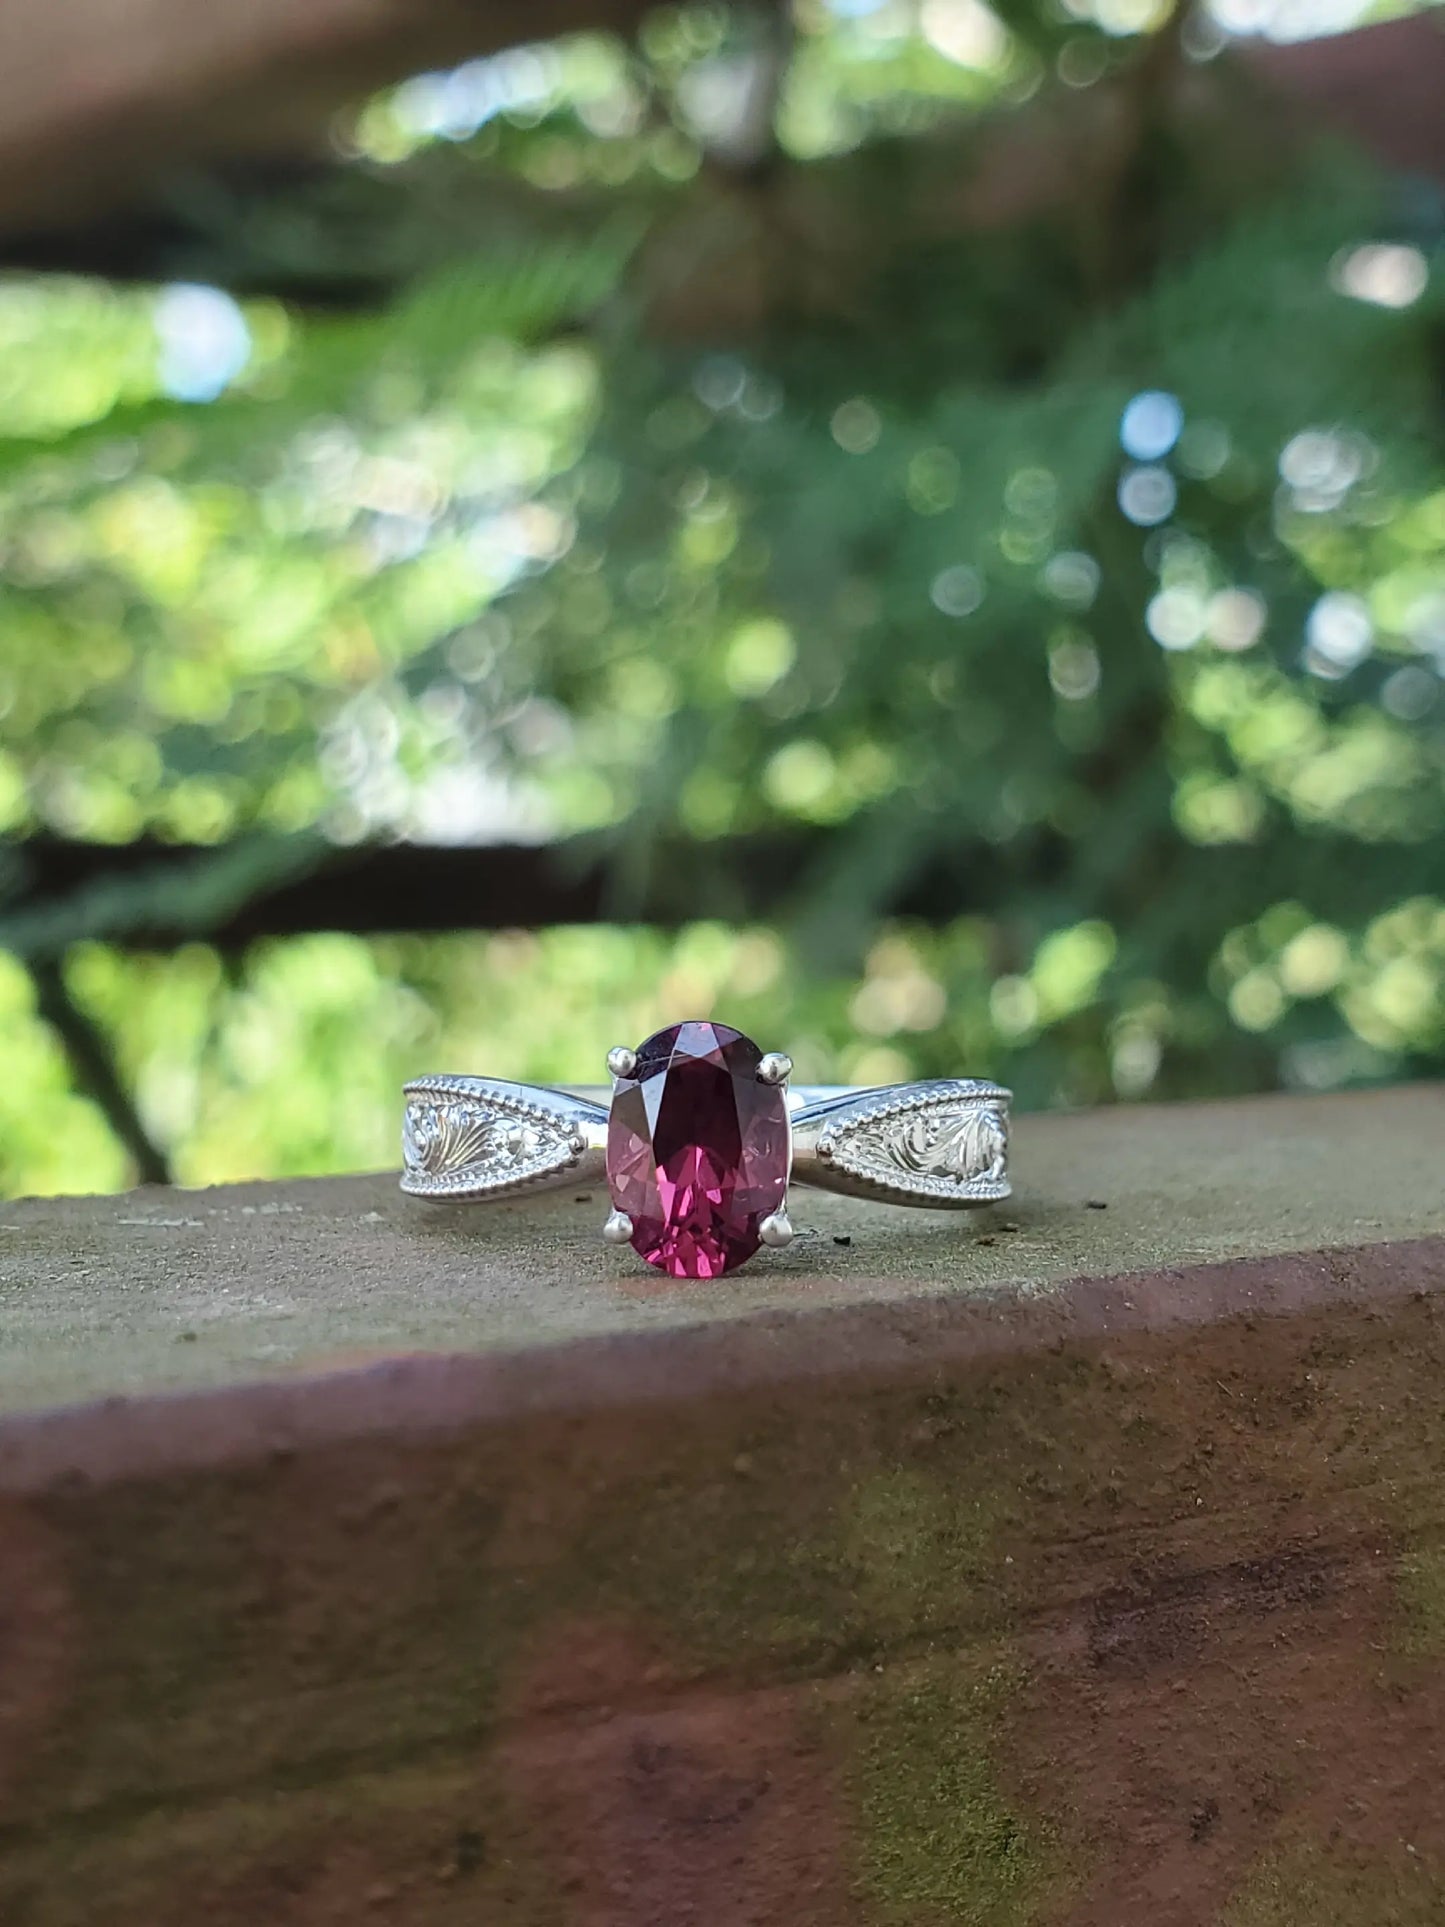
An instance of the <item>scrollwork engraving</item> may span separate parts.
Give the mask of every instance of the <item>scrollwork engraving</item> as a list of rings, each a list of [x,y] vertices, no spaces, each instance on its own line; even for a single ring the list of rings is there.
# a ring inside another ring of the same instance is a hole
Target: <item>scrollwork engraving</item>
[[[875,1143],[885,1160],[910,1176],[921,1175],[965,1181],[1001,1179],[1007,1163],[1007,1129],[1001,1111],[988,1105],[959,1111],[927,1111],[890,1122],[875,1133]]]
[[[471,1098],[420,1098],[407,1104],[403,1124],[403,1155],[408,1178],[425,1186],[461,1185],[463,1181],[507,1186],[558,1169],[574,1154],[570,1131],[538,1115],[522,1116]]]

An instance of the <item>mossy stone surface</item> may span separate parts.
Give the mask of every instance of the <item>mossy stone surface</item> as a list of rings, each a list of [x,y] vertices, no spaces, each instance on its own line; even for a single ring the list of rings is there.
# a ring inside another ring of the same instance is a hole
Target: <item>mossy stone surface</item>
[[[1219,1927],[1437,1927],[1445,1917],[1445,1862],[1435,1854],[1424,1854],[1403,1840],[1390,1851],[1367,1852],[1324,1838],[1302,1838],[1252,1870],[1220,1916]]]
[[[730,1301],[719,1311],[643,1300],[588,1306],[588,1331],[541,1301],[532,1342],[518,1347],[483,1283],[472,1352],[356,1359],[257,1381],[0,1418],[0,1567],[7,1585],[0,1659],[0,1918],[19,1927],[249,1927],[370,1918],[444,1927],[491,1915],[539,1927],[1161,1927],[1294,1927],[1300,1895],[1354,1927],[1372,1879],[1412,1927],[1445,1851],[1445,1660],[1439,1547],[1445,1543],[1445,1240],[1390,1241],[1372,1224],[1364,1241],[986,1292],[938,1277],[811,1282],[800,1305]],[[278,1210],[276,1256],[301,1263],[308,1219]]]
[[[1022,1812],[1000,1782],[1000,1742],[1020,1684],[1015,1653],[1007,1645],[934,1658],[904,1669],[894,1681],[883,1672],[849,1710],[853,1731],[843,1740],[851,1758],[850,1776],[859,1824],[856,1840],[859,1882],[868,1921],[880,1927],[1035,1927],[1058,1918],[1071,1884],[1058,1842],[1039,1816]]]

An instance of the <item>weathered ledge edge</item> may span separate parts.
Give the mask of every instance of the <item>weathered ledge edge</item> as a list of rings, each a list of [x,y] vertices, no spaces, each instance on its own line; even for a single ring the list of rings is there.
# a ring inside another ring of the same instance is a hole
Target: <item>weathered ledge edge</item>
[[[1445,1293],[1445,1235],[1141,1270],[1107,1278],[1077,1277],[1046,1296],[1001,1289],[985,1293],[916,1295],[899,1301],[766,1310],[714,1324],[657,1328],[572,1338],[533,1348],[402,1354],[362,1365],[190,1390],[110,1397],[0,1416],[0,1492],[25,1495],[69,1479],[96,1485],[382,1437],[418,1441],[542,1414],[564,1415],[827,1380],[873,1383],[944,1376],[969,1362],[1133,1334],[1162,1334],[1227,1320],[1277,1318],[1357,1302],[1381,1304]]]

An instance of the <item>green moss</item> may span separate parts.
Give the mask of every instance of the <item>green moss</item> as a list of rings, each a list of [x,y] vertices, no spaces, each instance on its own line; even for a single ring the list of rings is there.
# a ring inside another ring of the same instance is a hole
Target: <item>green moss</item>
[[[999,1509],[989,1488],[948,1476],[946,1467],[927,1471],[899,1468],[883,1471],[860,1487],[851,1509],[846,1552],[858,1575],[856,1592],[871,1625],[884,1635],[956,1624],[963,1610],[976,1619],[980,1608],[999,1602],[1005,1570],[997,1533]]]
[[[660,1439],[656,1456],[612,1489],[585,1519],[549,1585],[561,1601],[586,1596],[599,1616],[657,1626],[674,1650],[685,1650],[702,1666],[823,1673],[921,1635],[990,1636],[1005,1627],[1013,1578],[1003,1552],[1009,1479],[978,1440],[983,1421],[974,1413],[926,1446],[904,1444],[913,1461],[899,1464],[897,1431],[927,1417],[922,1405],[858,1400],[808,1416],[787,1413],[747,1433],[744,1452],[721,1451],[709,1437]]]
[[[1307,1839],[1260,1862],[1219,1916],[1219,1927],[1384,1927],[1436,1927],[1445,1915],[1445,1867],[1404,1843],[1386,1856]]]
[[[1400,1627],[1398,1639],[1399,1649],[1411,1656],[1445,1656],[1445,1546],[1418,1547],[1399,1561],[1397,1576]]]
[[[1000,1787],[992,1759],[999,1725],[1020,1681],[1000,1648],[923,1662],[881,1675],[850,1710],[855,1783],[861,1822],[859,1883],[870,1922],[936,1927],[1026,1927],[1050,1917],[1060,1895],[1061,1869],[1054,1843],[1042,1825],[1017,1813]]]
[[[120,1828],[60,1825],[32,1834],[0,1855],[0,1918],[7,1927],[136,1927],[225,1927],[298,1920],[356,1923],[426,1920],[428,1927],[475,1927],[478,1922],[506,1921],[508,1927],[561,1927],[568,1917],[549,1843],[531,1827],[529,1811],[504,1763],[464,1760],[349,1775],[329,1785],[249,1792],[196,1807],[172,1802],[132,1815]]]

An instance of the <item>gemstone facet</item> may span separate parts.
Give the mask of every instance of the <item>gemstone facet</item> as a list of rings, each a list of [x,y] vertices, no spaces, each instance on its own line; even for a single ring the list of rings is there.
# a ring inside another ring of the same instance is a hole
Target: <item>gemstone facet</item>
[[[647,1263],[675,1278],[714,1278],[740,1265],[759,1248],[762,1221],[783,1207],[789,1177],[790,1139],[785,1089],[759,1080],[760,1050],[748,1037],[722,1024],[688,1021],[656,1033],[639,1047],[631,1075],[617,1079],[608,1127],[607,1174],[613,1207],[632,1220],[632,1246]]]

